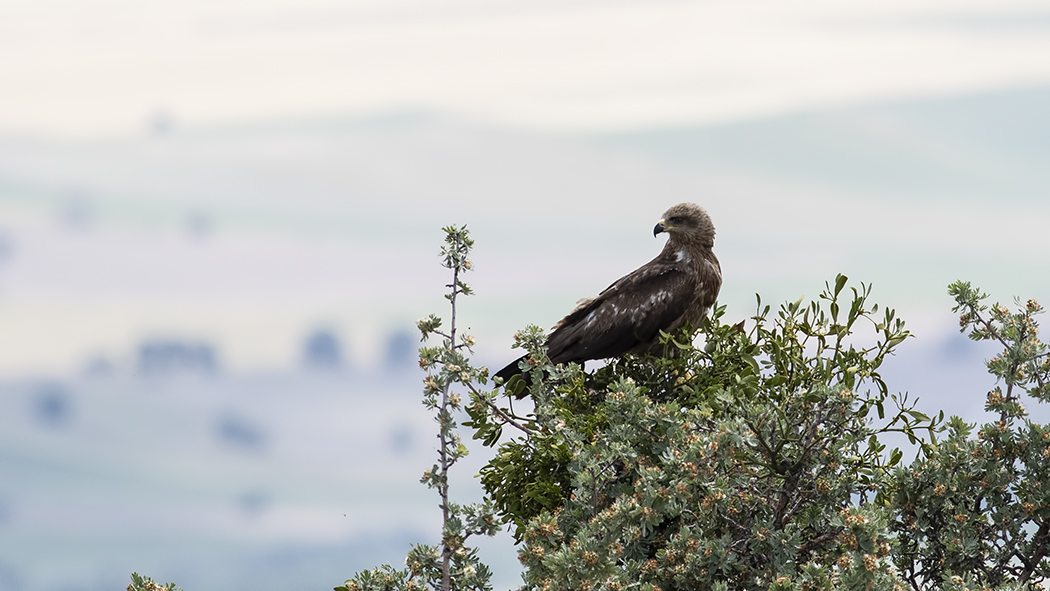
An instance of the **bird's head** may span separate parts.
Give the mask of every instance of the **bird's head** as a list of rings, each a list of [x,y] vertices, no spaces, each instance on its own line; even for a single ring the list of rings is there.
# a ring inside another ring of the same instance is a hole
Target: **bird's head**
[[[704,209],[694,203],[680,203],[667,210],[654,229],[654,237],[663,232],[669,233],[669,240],[681,244],[696,244],[708,248],[713,247],[715,231],[712,221]]]

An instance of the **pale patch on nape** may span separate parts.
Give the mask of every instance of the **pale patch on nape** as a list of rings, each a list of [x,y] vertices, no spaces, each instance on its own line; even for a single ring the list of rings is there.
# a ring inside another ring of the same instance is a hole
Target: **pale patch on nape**
[[[685,250],[686,249],[682,249],[677,252],[676,259],[677,262],[687,262],[685,263],[691,262],[691,258]]]

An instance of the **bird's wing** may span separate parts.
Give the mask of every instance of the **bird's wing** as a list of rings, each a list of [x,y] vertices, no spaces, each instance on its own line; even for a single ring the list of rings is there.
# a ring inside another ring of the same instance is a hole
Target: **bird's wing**
[[[558,324],[548,338],[548,354],[552,362],[563,363],[622,355],[640,343],[649,342],[657,336],[660,330],[668,330],[694,303],[697,278],[682,266],[659,263],[654,261],[619,280],[592,300],[584,302]]]
[[[714,305],[718,296],[722,282],[722,278],[720,266],[718,260],[712,255],[705,265],[700,266],[700,272],[697,278],[697,287],[701,294],[697,304],[701,306],[705,311]]]

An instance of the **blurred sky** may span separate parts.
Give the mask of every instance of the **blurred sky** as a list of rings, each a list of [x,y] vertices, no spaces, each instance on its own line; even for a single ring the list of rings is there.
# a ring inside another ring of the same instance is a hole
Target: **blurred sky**
[[[659,250],[645,231],[668,205],[698,201],[715,217],[726,280],[723,298],[744,316],[756,290],[776,300],[814,292],[839,270],[873,282],[900,305],[943,309],[943,278],[929,268],[996,278],[1016,269],[987,260],[1021,254],[1045,265],[1038,231],[1025,230],[999,246],[962,238],[1019,218],[1027,225],[1047,220],[1046,175],[1040,176],[1050,64],[1050,11],[1044,2],[1004,1],[767,2],[434,0],[173,2],[5,0],[0,10],[0,191],[0,374],[70,373],[100,359],[120,364],[144,338],[196,338],[216,343],[225,367],[244,370],[294,366],[303,336],[318,327],[338,330],[359,362],[376,363],[383,338],[432,310],[440,280],[432,256],[443,224],[470,222],[479,238],[477,307],[483,354],[500,362],[513,329],[530,321],[549,327],[577,298],[594,293]],[[1030,286],[1006,284],[1004,299]]]
[[[594,131],[737,120],[863,101],[935,96],[1042,83],[1050,77],[1050,9],[1040,0],[886,0],[878,2],[795,1],[477,0],[238,0],[165,2],[40,0],[4,0],[0,24],[0,77],[4,93],[0,129],[14,133],[63,137],[107,137],[139,133],[146,118],[169,112],[187,125],[266,120],[314,114],[381,113],[402,108],[434,111],[519,129]]]
[[[438,252],[442,225],[468,223],[477,241],[471,277],[477,295],[462,304],[461,326],[478,337],[479,361],[500,366],[512,358],[512,334],[529,322],[550,327],[575,304],[653,257],[664,244],[650,230],[666,207],[683,200],[701,203],[714,217],[729,321],[752,315],[756,291],[772,304],[814,296],[838,271],[875,286],[873,300],[898,309],[916,333],[884,367],[890,388],[922,397],[925,406],[979,419],[989,382],[980,361],[993,353],[959,337],[945,290],[951,280],[970,279],[999,300],[1047,296],[1050,270],[1050,8],[1044,0],[773,1],[567,0],[180,0],[0,0],[0,590],[118,589],[133,568],[176,580],[188,589],[331,587],[355,569],[402,559],[408,541],[432,540],[432,499],[416,480],[432,456],[411,362],[415,320],[430,313],[446,314]],[[515,552],[504,537],[495,555],[499,588],[515,584]],[[476,453],[461,473],[467,481],[485,457]]]

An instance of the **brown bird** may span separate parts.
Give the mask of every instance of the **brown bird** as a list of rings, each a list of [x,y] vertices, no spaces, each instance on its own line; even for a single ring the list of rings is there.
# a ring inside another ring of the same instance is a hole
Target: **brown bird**
[[[595,297],[582,299],[573,311],[554,326],[547,339],[548,357],[552,363],[557,364],[615,357],[628,354],[660,353],[659,335],[661,331],[671,333],[686,323],[697,326],[716,300],[722,282],[719,262],[712,251],[715,230],[708,214],[696,204],[683,203],[670,207],[654,229],[654,237],[666,232],[669,237],[661,253],[651,261],[615,282]],[[519,364],[523,357],[508,365],[494,375],[505,380],[522,373]]]

